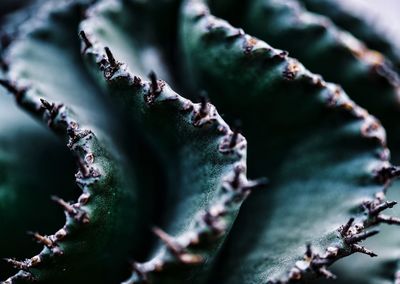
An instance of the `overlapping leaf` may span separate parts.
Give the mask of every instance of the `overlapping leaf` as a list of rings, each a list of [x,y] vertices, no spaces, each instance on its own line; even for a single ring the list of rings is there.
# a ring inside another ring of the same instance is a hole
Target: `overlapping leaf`
[[[328,276],[324,268],[340,257],[362,249],[347,240],[348,236],[337,229],[354,215],[358,221],[351,223],[352,233],[358,234],[374,223],[368,203],[375,206],[383,187],[373,180],[392,169],[387,162],[384,132],[380,124],[365,111],[354,104],[338,86],[326,82],[309,72],[297,61],[287,57],[286,53],[278,50],[211,15],[204,1],[186,1],[183,9],[181,38],[189,65],[200,86],[204,86],[212,99],[224,113],[240,117],[243,122],[243,131],[251,146],[249,150],[249,174],[268,174],[271,178],[271,191],[253,195],[243,208],[220,263],[215,278],[224,283],[258,283],[263,281],[294,280],[311,271]],[[315,253],[307,253],[303,260],[306,243],[311,243]]]

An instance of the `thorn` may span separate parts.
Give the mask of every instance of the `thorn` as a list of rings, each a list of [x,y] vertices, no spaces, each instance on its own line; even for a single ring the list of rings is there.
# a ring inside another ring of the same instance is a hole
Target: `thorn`
[[[269,183],[269,182],[268,178],[263,177],[256,180],[249,181],[248,184],[242,187],[244,191],[252,190],[257,189],[261,189],[266,187]]]
[[[148,74],[149,79],[150,77],[151,83],[154,89],[154,86],[158,85],[157,82],[157,77],[154,71],[150,71],[149,76]]]
[[[352,218],[350,218],[346,224],[342,227],[340,232],[342,236],[345,236],[352,225],[354,221],[354,220],[353,216]]]
[[[36,232],[26,232],[30,235],[32,235],[37,242],[42,244],[50,248],[54,246],[53,240],[52,242],[49,237],[43,236]]]
[[[46,100],[42,98],[40,98],[41,104],[42,102],[42,107],[49,112],[50,116],[50,118],[48,122],[49,127],[57,116],[59,112],[59,111],[63,105],[62,104],[58,105],[53,104],[55,103],[50,103]]]
[[[10,264],[15,268],[18,269],[25,270],[29,268],[27,263],[23,261],[18,261],[14,259],[8,258],[4,258],[5,261]]]
[[[175,254],[181,254],[183,250],[183,248],[175,242],[175,240],[169,235],[161,229],[157,227],[154,227],[152,230],[155,235],[160,238],[169,249]]]
[[[86,178],[90,176],[90,171],[88,167],[86,165],[84,160],[80,157],[78,157],[77,162],[79,169],[83,177]]]
[[[313,254],[312,252],[311,245],[312,244],[308,243],[306,245],[306,251],[305,256],[310,259],[310,257],[311,259]]]
[[[117,63],[111,51],[108,47],[105,47],[104,49],[106,53],[109,63],[110,63],[111,67],[117,67]]]
[[[141,80],[138,76],[134,76],[133,85],[136,87],[140,87],[141,85]]]
[[[238,137],[239,133],[240,132],[236,129],[234,129],[233,134],[230,141],[229,146],[229,148],[234,148],[237,142]]]
[[[152,91],[151,89],[152,94],[157,94],[161,92],[161,90],[160,90],[156,74],[154,71],[151,71],[148,76],[150,78],[151,82],[151,87]]]
[[[204,260],[202,256],[194,254],[186,253],[179,255],[179,259],[182,263],[187,264],[191,264],[196,265],[194,264],[199,264],[203,263]]]
[[[92,44],[87,37],[85,32],[82,29],[79,33],[80,38],[82,39],[85,45],[84,51],[85,53],[87,49],[92,47],[93,46]]]
[[[69,214],[75,216],[77,213],[76,209],[70,204],[66,202],[62,199],[56,196],[51,196],[51,199],[55,202],[57,203],[64,208],[65,211]]]
[[[40,100],[42,104],[42,106],[50,112],[53,110],[54,106],[54,104],[51,104],[46,100],[42,98],[40,98]]]
[[[352,236],[345,238],[345,242],[348,244],[354,244],[366,239],[370,237],[379,233],[379,230],[370,230],[372,231],[361,232],[363,233],[356,234]]]
[[[205,117],[208,113],[209,112],[209,108],[208,104],[209,100],[208,95],[206,91],[201,91],[200,96],[200,105],[201,103],[200,109],[200,113],[201,117]]]
[[[189,264],[198,264],[203,262],[203,258],[199,255],[192,254],[184,252],[184,248],[178,244],[176,242],[173,238],[165,232],[159,228],[155,227],[153,230],[154,234],[156,234],[164,243],[167,247],[177,259],[179,259],[182,263]]]
[[[395,201],[387,201],[378,205],[374,208],[369,211],[370,214],[372,215],[376,215],[385,210],[386,209],[391,208],[397,204],[397,202]]]
[[[85,211],[80,209],[79,207],[77,208],[60,198],[56,196],[52,196],[51,199],[63,207],[64,209],[68,214],[69,215],[79,222],[81,222],[84,224],[86,224],[90,222],[89,216],[88,215]]]
[[[388,182],[389,181],[394,178],[396,178],[400,176],[400,168],[393,166],[389,166],[391,167],[384,167],[379,170],[376,175],[379,182],[384,183]]]
[[[372,257],[376,257],[378,255],[373,252],[374,251],[369,250],[362,246],[355,244],[354,243],[351,247],[353,251],[361,253],[368,255]]]
[[[237,143],[238,137],[242,127],[241,121],[239,120],[235,120],[233,130],[233,134],[230,141],[229,146],[229,148],[234,148]]]
[[[393,216],[382,215],[378,215],[377,218],[378,222],[385,223],[391,225],[395,224],[396,225],[400,225],[400,218],[392,217]]]

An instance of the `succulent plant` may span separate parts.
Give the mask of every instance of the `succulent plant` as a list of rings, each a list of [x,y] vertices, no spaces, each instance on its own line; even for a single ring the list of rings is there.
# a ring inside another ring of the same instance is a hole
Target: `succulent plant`
[[[210,1],[204,0],[61,0],[37,0],[33,1],[4,2],[1,14],[0,130],[0,213],[2,226],[0,280],[4,283],[288,283],[335,279],[342,283],[396,283],[399,258],[398,227],[400,223],[395,205],[400,196],[395,179],[400,175],[398,145],[400,135],[396,121],[399,115],[398,98],[400,88],[394,44],[377,33],[366,35],[367,24],[360,21],[361,28],[354,30],[336,20],[335,16],[311,7],[313,0],[303,1],[315,12],[310,12],[297,0]],[[374,250],[360,242],[370,239]]]

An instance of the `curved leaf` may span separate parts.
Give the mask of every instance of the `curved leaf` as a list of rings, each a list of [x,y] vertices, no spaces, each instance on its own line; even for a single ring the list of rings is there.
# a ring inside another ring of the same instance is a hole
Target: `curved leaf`
[[[172,91],[164,81],[158,81],[152,72],[151,83],[131,74],[126,65],[119,62],[119,55],[131,64],[130,68],[142,74],[141,62],[133,61],[147,56],[130,57],[136,52],[135,38],[135,31],[131,31],[133,39],[124,42],[113,40],[108,36],[117,32],[99,33],[99,29],[106,30],[105,26],[97,25],[105,15],[112,13],[114,18],[122,19],[125,13],[135,14],[136,7],[125,6],[112,1],[104,1],[92,10],[91,18],[82,23],[82,38],[84,51],[91,69],[103,83],[107,92],[127,110],[135,123],[161,157],[167,178],[164,188],[165,200],[162,212],[163,216],[161,226],[168,234],[156,228],[155,233],[162,239],[154,248],[149,261],[135,264],[133,274],[125,283],[141,283],[147,281],[162,283],[191,282],[202,283],[213,263],[215,257],[237,214],[241,204],[251,189],[260,183],[247,181],[245,174],[246,170],[246,141],[240,134],[231,131],[212,106],[206,102],[195,104]],[[147,47],[148,42],[139,36],[136,41]],[[114,30],[124,28],[118,25],[113,26]],[[145,64],[146,68],[158,65],[154,64]],[[112,46],[113,54],[109,49],[106,45]],[[142,48],[140,52],[146,52],[146,48]],[[132,50],[130,54],[123,51]]]
[[[73,198],[74,178],[73,180],[74,164],[66,149],[50,134],[15,106],[11,97],[7,97],[4,93],[0,91],[0,216],[3,232],[0,244],[0,258],[2,259],[11,255],[22,257],[29,253],[34,253],[38,248],[25,233],[32,230],[39,230],[43,232],[50,232],[58,228],[64,217],[57,207],[50,200],[50,195],[60,192],[69,198]],[[7,268],[2,265],[0,269],[1,276],[11,275]],[[41,167],[37,167],[36,162],[42,160]],[[49,157],[44,160],[45,156]]]
[[[357,103],[366,108],[380,119],[390,134],[388,138],[389,146],[395,151],[394,162],[398,161],[396,146],[399,142],[400,136],[399,129],[394,119],[399,115],[398,97],[400,89],[400,79],[387,63],[381,54],[367,49],[363,44],[348,34],[338,29],[327,19],[308,12],[295,1],[291,0],[280,1],[270,0],[253,1],[246,16],[245,25],[249,32],[285,49],[298,58],[309,68],[330,80],[341,85]]]
[[[144,205],[137,202],[138,187],[135,174],[127,164],[124,151],[115,141],[120,129],[113,124],[115,115],[100,97],[95,86],[84,72],[80,61],[79,42],[76,32],[83,6],[79,3],[67,1],[44,7],[40,16],[28,22],[32,29],[12,44],[8,50],[7,58],[10,63],[8,74],[9,82],[1,81],[14,94],[19,105],[35,114],[63,137],[79,166],[79,170],[76,176],[76,184],[83,190],[78,201],[72,204],[57,197],[53,199],[62,206],[66,213],[66,223],[62,229],[49,236],[35,236],[46,246],[39,254],[23,261],[9,260],[20,272],[5,282],[10,284],[19,279],[32,280],[39,280],[44,283],[68,283],[75,282],[77,277],[82,281],[93,281],[97,283],[106,283],[124,278],[124,264],[127,257],[136,251],[140,251],[141,240],[146,234],[137,234],[145,230],[141,224],[146,221],[146,213],[148,209],[143,209]],[[148,194],[142,194],[141,202],[145,201]],[[72,114],[69,106],[75,110]],[[19,82],[13,86],[12,81]],[[109,269],[103,270],[104,265]]]
[[[399,109],[398,96],[400,88],[400,81],[394,70],[384,63],[382,56],[366,49],[359,43],[337,28],[323,17],[308,12],[294,1],[284,1],[262,0],[252,2],[252,6],[247,13],[246,26],[251,32],[280,46],[287,49],[306,64],[323,75],[343,85],[348,90],[354,99],[380,118],[388,132],[388,140],[393,152],[393,161],[397,163],[399,159],[398,144],[400,136],[396,119],[399,115]],[[386,230],[371,243],[371,247],[380,252],[377,261],[367,259],[349,260],[337,266],[338,275],[344,275],[342,282],[375,283],[383,280],[390,281],[394,276],[394,269],[399,257],[396,253],[398,233],[394,228]],[[393,189],[394,193],[398,191],[397,184]],[[355,276],[353,271],[359,271],[360,275]],[[325,65],[320,63],[321,61],[330,63]],[[394,212],[396,216],[400,212]],[[393,223],[399,222],[394,219]],[[319,34],[314,32],[320,30]],[[346,46],[347,42],[352,44]],[[369,59],[373,60],[368,63]]]
[[[243,131],[252,146],[249,150],[249,175],[264,173],[271,177],[271,190],[252,195],[244,206],[234,227],[223,255],[212,280],[221,283],[258,283],[268,281],[286,281],[304,278],[311,272],[331,277],[325,268],[338,259],[355,252],[362,252],[373,256],[373,253],[357,245],[358,241],[375,233],[366,229],[381,221],[374,208],[381,207],[383,187],[377,180],[385,183],[398,173],[389,165],[384,131],[380,124],[364,110],[354,104],[338,86],[328,83],[308,71],[298,62],[288,57],[286,53],[275,49],[264,42],[245,34],[242,30],[234,28],[224,21],[211,15],[203,0],[187,0],[183,6],[181,39],[188,63],[199,85],[204,87],[218,107],[225,113],[239,117],[243,122]],[[311,243],[312,252],[305,249],[305,243]],[[345,229],[338,230],[340,226],[346,224]]]

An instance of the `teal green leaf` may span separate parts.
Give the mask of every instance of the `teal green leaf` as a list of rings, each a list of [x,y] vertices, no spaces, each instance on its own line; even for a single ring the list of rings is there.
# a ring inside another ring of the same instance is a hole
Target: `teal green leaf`
[[[91,71],[102,84],[109,95],[127,111],[134,122],[162,158],[163,166],[166,170],[167,181],[165,187],[166,194],[161,228],[168,233],[155,229],[161,240],[155,247],[147,262],[135,264],[133,274],[125,283],[140,283],[145,280],[160,283],[173,283],[191,280],[197,283],[203,283],[226,236],[235,219],[241,204],[247,196],[251,188],[259,186],[259,182],[251,182],[246,180],[246,141],[242,136],[231,130],[218,114],[214,107],[206,102],[195,104],[177,94],[162,80],[158,80],[153,72],[150,77],[151,81],[146,81],[135,73],[142,74],[144,69],[139,67],[141,61],[133,61],[146,56],[131,57],[124,50],[136,50],[134,42],[112,40],[98,30],[108,30],[110,26],[98,20],[113,11],[115,18],[121,18],[128,11],[135,12],[135,7],[129,8],[111,1],[105,1],[94,7],[90,18],[81,24],[83,49]],[[150,63],[145,66],[157,66],[158,62]],[[112,27],[116,29],[122,29],[123,24]],[[122,63],[124,58],[129,64]],[[104,24],[94,25],[100,22]]]
[[[112,126],[113,118],[118,118],[107,106],[101,95],[84,71],[80,57],[78,36],[75,32],[80,20],[80,11],[85,8],[82,4],[67,1],[43,8],[42,12],[44,16],[35,18],[27,23],[31,28],[9,47],[6,59],[11,63],[7,75],[10,82],[18,82],[12,91],[19,105],[40,118],[52,129],[62,137],[79,166],[79,170],[75,177],[77,185],[83,190],[77,202],[71,204],[57,197],[53,199],[62,206],[66,213],[66,222],[63,228],[41,240],[45,246],[39,254],[22,261],[8,260],[17,268],[25,272],[9,279],[30,278],[46,283],[71,283],[77,276],[83,281],[94,281],[98,283],[108,283],[113,279],[123,279],[126,261],[131,254],[140,250],[141,238],[147,235],[136,233],[145,229],[141,224],[145,222],[147,209],[137,202],[138,187],[134,172],[127,164],[124,150],[113,139],[118,137],[118,127]],[[142,202],[148,194],[141,195]],[[100,268],[105,266],[110,268],[106,270]]]
[[[337,229],[353,216],[357,219],[349,226],[356,230],[349,234],[363,231],[377,221],[370,222],[371,215],[363,204],[370,204],[374,207],[383,202],[381,193],[384,188],[376,179],[386,182],[390,175],[382,174],[392,169],[388,162],[384,131],[379,122],[349,99],[340,87],[326,82],[321,78],[309,72],[297,61],[288,57],[286,53],[275,49],[264,42],[250,36],[226,22],[211,15],[204,1],[193,0],[186,1],[182,9],[181,40],[189,68],[200,86],[208,92],[211,99],[225,114],[242,118],[243,132],[250,144],[248,159],[250,176],[264,174],[271,178],[271,190],[251,195],[244,206],[231,234],[214,276],[219,283],[257,283],[269,281],[287,281],[306,277],[312,272],[318,275],[333,276],[325,270],[333,262],[360,249],[351,245]],[[305,255],[305,243],[311,243],[312,257]],[[372,256],[371,252],[363,251]]]

